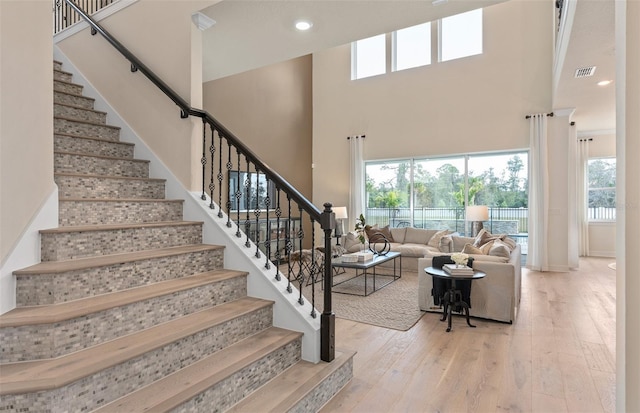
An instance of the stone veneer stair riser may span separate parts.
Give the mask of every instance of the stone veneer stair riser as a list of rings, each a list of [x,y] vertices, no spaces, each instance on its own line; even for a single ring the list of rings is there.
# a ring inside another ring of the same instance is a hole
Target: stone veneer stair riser
[[[68,82],[58,80],[54,79],[54,91],[66,92],[71,94],[82,95],[83,91],[83,86],[76,84]]]
[[[116,229],[102,228],[94,230],[63,232],[59,231],[41,231],[41,261],[56,261],[95,256],[147,250],[185,245],[198,244],[202,239],[202,222],[181,222],[177,224],[159,225]]]
[[[55,103],[54,106],[54,116],[75,119],[89,122],[96,123],[106,124],[106,113],[88,109],[76,106],[75,105],[59,104]]]
[[[134,154],[134,145],[130,143],[108,141],[97,138],[81,137],[75,137],[63,134],[54,134],[54,151],[66,152],[96,156],[107,156],[119,158],[133,158]]]
[[[92,199],[104,197],[118,199],[118,198],[131,199],[163,199],[165,195],[165,180],[161,179],[121,177],[108,177],[92,175],[63,174],[54,174],[54,180],[58,187],[58,196],[61,198],[73,198]]]
[[[222,349],[240,341],[271,326],[272,314],[270,305],[219,324],[210,326],[200,331],[174,340],[134,358],[123,361],[115,365],[54,389],[20,394],[3,395],[0,404],[0,411],[10,410],[6,407],[13,406],[13,411],[66,411],[71,412],[90,411],[104,404],[115,400],[142,386],[149,384],[198,361]],[[283,356],[293,360],[291,364],[299,359],[300,352],[294,349],[300,346],[300,339],[298,335],[298,339],[285,346],[286,352]],[[64,400],[64,404],[58,406],[59,400]],[[32,406],[43,406],[34,410]]]
[[[222,269],[224,256],[223,248],[213,248],[155,258],[143,259],[61,272],[25,273],[29,269],[13,272],[16,276],[16,298],[18,307],[39,305],[54,304],[121,290],[157,282],[218,269]]]
[[[95,99],[91,98],[59,91],[54,91],[54,102],[65,104],[73,105],[81,107],[88,109],[93,109],[94,107]]]
[[[119,199],[113,200],[69,199],[59,199],[59,226],[108,224],[123,223],[138,223],[164,221],[178,221],[182,219],[183,213],[183,200],[133,200]]]
[[[119,141],[120,132],[120,128],[114,126],[98,124],[59,117],[54,117],[54,133],[64,133],[70,135],[84,137],[98,137],[113,141]]]
[[[198,284],[188,289],[178,290],[159,296],[53,323],[23,325],[16,327],[0,327],[0,340],[3,344],[3,350],[0,354],[2,363],[16,362],[57,357],[77,351],[181,317],[216,305],[220,305],[246,296],[246,274],[239,273],[235,277],[219,280],[213,280],[206,284]],[[89,330],[93,333],[90,335],[84,334]],[[116,324],[113,320],[120,320]]]
[[[57,80],[65,82],[72,82],[72,74],[68,72],[61,70],[54,69],[54,80]]]
[[[133,159],[95,156],[61,152],[54,152],[54,167],[56,173],[65,173],[92,174],[112,176],[118,176],[148,178],[149,174],[149,161]]]

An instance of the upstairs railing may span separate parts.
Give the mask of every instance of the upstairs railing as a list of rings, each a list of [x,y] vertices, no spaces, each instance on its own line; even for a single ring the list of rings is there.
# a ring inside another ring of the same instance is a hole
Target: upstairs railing
[[[235,236],[244,239],[245,248],[251,248],[256,259],[262,260],[264,266],[279,282],[284,274],[287,278],[287,291],[293,294],[293,285],[297,286],[298,293],[297,302],[301,305],[305,303],[304,289],[312,306],[311,317],[316,318],[316,294],[317,284],[323,283],[323,310],[321,316],[321,360],[332,361],[335,356],[335,316],[332,311],[331,242],[331,233],[335,226],[335,220],[330,203],[325,203],[322,212],[280,175],[265,163],[232,133],[205,111],[193,108],[73,1],[64,0],[66,4],[78,13],[90,26],[92,35],[99,33],[131,63],[131,71],[142,73],[179,107],[181,119],[193,116],[202,118],[202,199],[229,228],[236,228]],[[324,233],[323,246],[316,246],[316,230]]]
[[[82,20],[81,15],[75,12],[73,8],[63,0],[54,0],[53,5],[53,16],[54,34],[58,33],[70,26]],[[114,2],[114,0],[77,0],[78,6],[88,14],[91,15]]]

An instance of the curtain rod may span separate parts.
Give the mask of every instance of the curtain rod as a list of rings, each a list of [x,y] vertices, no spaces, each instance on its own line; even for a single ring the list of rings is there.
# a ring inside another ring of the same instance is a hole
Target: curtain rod
[[[354,136],[352,137],[357,139],[359,138],[363,138],[363,139],[367,136],[363,134],[364,135],[360,135]],[[352,138],[351,136],[347,136],[347,140],[348,140]]]
[[[549,117],[553,117],[555,115],[553,114],[555,113],[551,112],[546,114],[548,118]],[[527,115],[526,114],[525,119],[530,119],[532,115]]]
[[[593,138],[581,138],[583,139],[578,139],[579,142],[589,141],[593,141]]]

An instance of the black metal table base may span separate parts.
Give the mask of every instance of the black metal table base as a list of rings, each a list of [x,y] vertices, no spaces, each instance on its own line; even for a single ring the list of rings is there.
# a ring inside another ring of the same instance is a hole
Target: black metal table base
[[[469,306],[466,302],[462,300],[462,295],[460,290],[456,290],[454,285],[452,285],[452,288],[445,293],[443,298],[444,308],[443,315],[440,321],[444,321],[448,319],[448,327],[445,331],[450,332],[452,328],[452,318],[453,308],[463,307],[466,317],[466,321],[469,327],[475,328],[477,326],[470,324]]]

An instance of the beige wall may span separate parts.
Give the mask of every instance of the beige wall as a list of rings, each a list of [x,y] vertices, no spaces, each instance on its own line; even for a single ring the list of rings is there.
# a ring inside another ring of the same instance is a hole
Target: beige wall
[[[53,125],[51,120],[53,116],[53,57],[51,39],[52,27],[51,2],[46,0],[36,1],[13,1],[1,0],[0,5],[0,204],[0,258],[3,263],[43,204],[55,189],[53,178]]]
[[[313,79],[314,135],[314,203],[333,201],[335,205],[346,205],[348,201],[349,162],[347,136],[365,134],[365,160],[518,149],[528,148],[528,125],[525,114],[551,111],[551,89],[553,6],[551,2],[512,1],[484,8],[484,53],[480,55],[355,81],[350,80],[350,44],[314,54]]]
[[[273,169],[279,173],[305,196],[311,199],[311,156],[312,118],[311,79],[312,57],[309,55],[228,77],[204,83],[204,108],[246,144],[253,152],[257,154]]]
[[[58,43],[59,48],[73,63],[121,116],[185,186],[195,190],[201,185],[198,176],[199,158],[194,159],[192,153],[194,126],[201,128],[200,124],[180,119],[178,107],[140,73],[132,74],[129,69],[130,65],[102,36],[90,36],[86,29]],[[140,0],[126,9],[124,13],[117,13],[99,23],[186,101],[190,103],[193,83],[201,84],[201,76],[192,79],[192,29],[191,14],[212,4],[217,1],[161,1]],[[194,104],[199,103],[199,93],[194,93]],[[140,22],[145,22],[143,31],[140,27]]]

